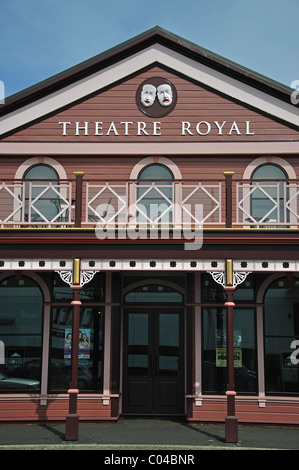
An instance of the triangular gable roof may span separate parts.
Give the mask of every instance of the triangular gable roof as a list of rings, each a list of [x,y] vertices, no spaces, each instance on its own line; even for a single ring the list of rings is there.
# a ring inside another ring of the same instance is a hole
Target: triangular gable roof
[[[298,106],[294,106],[291,101],[292,89],[256,73],[158,27],[156,27],[122,44],[77,65],[6,99],[6,103],[0,107],[0,136],[5,134],[78,101],[91,94],[106,88],[155,64],[159,64],[196,82],[204,85],[238,101],[294,126],[299,126],[299,111]]]

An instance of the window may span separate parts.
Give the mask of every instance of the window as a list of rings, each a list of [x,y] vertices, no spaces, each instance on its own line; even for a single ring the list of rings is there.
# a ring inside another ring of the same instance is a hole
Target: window
[[[146,224],[156,223],[168,225],[172,220],[173,189],[172,184],[173,176],[170,170],[165,166],[158,164],[153,164],[146,167],[140,172],[137,193],[137,203],[139,211],[138,218],[138,222]]]
[[[25,188],[25,220],[31,222],[47,222],[53,220],[59,211],[59,200],[58,195],[55,190],[53,190],[49,184],[57,185],[58,181],[58,177],[56,171],[50,166],[42,164],[33,166],[28,170],[25,176],[26,183]]]
[[[264,222],[287,222],[284,212],[284,201],[286,200],[285,185],[286,176],[283,170],[276,165],[271,164],[267,164],[259,167],[255,170],[252,176],[252,179],[258,187],[252,192],[251,201],[251,214],[258,223],[261,219]]]
[[[104,275],[100,273],[95,275],[91,281],[83,287],[80,296],[83,303],[80,313],[79,347],[78,360],[78,387],[81,392],[101,392],[103,387],[103,374],[104,322],[104,307],[93,305],[104,301]],[[63,305],[60,303],[72,300],[72,292],[71,288],[65,285],[58,275],[55,274],[53,285],[53,298],[56,305],[52,307],[51,320],[51,340],[48,385],[49,393],[64,392],[68,390],[70,382],[71,364],[71,344],[72,322],[72,307]]]
[[[265,381],[267,394],[285,394],[299,395],[299,365],[293,363],[291,355],[295,350],[291,347],[293,340],[299,340],[299,279],[281,278],[271,284],[265,295],[264,306],[265,338]]]
[[[148,285],[144,285],[137,287],[125,295],[125,302],[128,303],[144,303],[142,302],[151,303],[182,303],[183,299],[183,295],[179,292],[169,286],[157,284],[150,284]]]
[[[202,284],[202,301],[205,305],[202,309],[202,340],[203,348],[202,379],[202,392],[208,394],[222,394],[227,390],[226,345],[226,310],[223,306],[226,297],[223,287],[214,281],[210,274],[201,274]],[[256,325],[255,321],[256,315],[255,308],[245,305],[253,302],[254,296],[254,285],[252,276],[248,276],[245,282],[236,288],[234,295],[236,306],[234,309],[234,342],[235,364],[235,386],[237,393],[244,394],[257,394],[257,372]]]
[[[5,346],[5,364],[0,366],[0,392],[21,392],[40,391],[41,369],[42,330],[43,318],[43,297],[39,286],[30,278],[24,276],[8,277],[0,283],[0,323],[1,329],[0,338],[3,342]]]
[[[202,375],[203,393],[224,393],[227,389],[226,347],[226,310],[220,307],[210,308],[203,308],[203,362]],[[255,309],[251,308],[234,308],[234,345],[235,367],[235,388],[238,393],[249,394],[256,393],[257,389],[256,339],[255,328]]]

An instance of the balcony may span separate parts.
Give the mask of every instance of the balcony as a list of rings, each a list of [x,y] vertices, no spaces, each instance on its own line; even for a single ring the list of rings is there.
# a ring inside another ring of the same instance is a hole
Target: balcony
[[[0,228],[67,228],[71,227],[92,228],[136,228],[153,229],[190,227],[197,228],[281,229],[299,228],[299,189],[298,180],[290,181],[263,181],[235,180],[232,173],[227,172],[222,179],[208,180],[146,181],[100,180],[88,180],[80,172],[71,180],[48,181],[20,180],[3,180],[0,185]]]

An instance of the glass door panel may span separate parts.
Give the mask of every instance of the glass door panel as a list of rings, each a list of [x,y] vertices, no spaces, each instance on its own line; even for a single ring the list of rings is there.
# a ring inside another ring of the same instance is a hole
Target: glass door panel
[[[138,376],[143,375],[147,376],[149,372],[149,355],[148,332],[149,327],[148,322],[148,314],[144,313],[129,313],[128,318],[128,369],[127,371],[129,376]]]
[[[159,317],[159,368],[158,373],[159,375],[174,376],[179,376],[179,358],[180,350],[179,348],[180,344],[179,331],[180,333],[179,324],[179,314],[168,314],[160,313],[158,319]]]

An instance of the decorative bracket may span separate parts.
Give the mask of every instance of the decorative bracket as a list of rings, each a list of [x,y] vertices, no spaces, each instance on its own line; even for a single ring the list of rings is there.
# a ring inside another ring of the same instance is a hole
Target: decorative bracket
[[[215,282],[225,287],[226,283],[226,279],[225,272],[223,271],[208,271],[208,272],[212,277]],[[235,287],[240,284],[244,282],[247,277],[252,272],[233,272],[233,286]]]
[[[100,272],[98,271],[81,271],[80,280],[80,285],[83,286],[91,281],[96,273]],[[74,285],[73,284],[73,273],[72,269],[67,271],[56,271],[60,276],[63,282],[67,283],[70,286]]]

